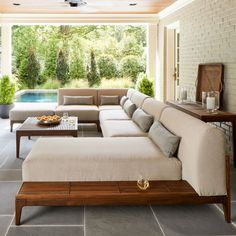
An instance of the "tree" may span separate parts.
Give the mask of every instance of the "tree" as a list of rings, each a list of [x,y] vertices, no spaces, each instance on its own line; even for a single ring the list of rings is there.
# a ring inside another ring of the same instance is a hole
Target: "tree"
[[[90,87],[93,87],[95,85],[99,85],[101,83],[101,79],[97,70],[96,60],[95,59],[95,55],[93,51],[91,51],[90,54],[90,66],[91,67],[87,66],[87,79]]]
[[[30,89],[34,89],[37,84],[38,78],[39,80],[40,69],[40,65],[36,57],[34,50],[31,47],[29,50],[28,48],[28,53],[26,57],[21,61],[19,71],[19,80],[20,86],[24,88],[25,87]]]
[[[103,78],[110,79],[116,77],[118,73],[117,64],[117,63],[113,56],[111,55],[103,55],[99,58],[98,63],[98,64],[100,75]]]
[[[74,55],[71,60],[70,67],[70,78],[71,80],[80,79],[82,78],[83,80],[86,76],[86,73],[85,68],[84,61],[80,55],[76,54],[78,55]]]
[[[45,55],[45,59],[43,75],[46,79],[52,79],[56,78],[56,64],[57,60],[58,48],[55,41],[53,40],[51,40],[48,44],[47,50]]]
[[[124,57],[121,61],[121,71],[123,76],[127,76],[131,78],[133,82],[136,82],[137,78],[137,76],[140,72],[144,72],[144,70],[140,61],[138,57],[132,55]]]
[[[147,75],[143,73],[140,73],[138,77],[138,79],[136,85],[136,89],[142,93],[143,93],[151,97],[154,97],[154,82],[148,79]]]
[[[56,75],[57,79],[61,82],[62,85],[65,85],[69,80],[69,67],[67,62],[67,58],[65,52],[61,49],[60,49],[57,57],[56,70]]]

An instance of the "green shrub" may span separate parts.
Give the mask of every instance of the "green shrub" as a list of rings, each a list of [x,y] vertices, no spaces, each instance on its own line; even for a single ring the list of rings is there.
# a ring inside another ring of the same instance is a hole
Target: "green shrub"
[[[135,83],[137,79],[137,75],[141,72],[143,72],[143,68],[141,63],[138,57],[132,55],[124,57],[121,61],[121,71],[123,76],[127,76],[131,78],[134,83]]]
[[[140,73],[138,77],[138,79],[136,85],[136,89],[141,92],[149,96],[154,97],[154,82],[148,79],[147,75],[143,73]]]
[[[112,79],[108,80],[106,79],[102,79],[100,87],[103,88],[130,88],[134,87],[134,84],[130,78],[118,78],[116,79]]]
[[[26,58],[25,58],[20,62],[19,75],[19,82],[21,86],[22,87],[27,88],[34,89],[37,84],[38,78],[39,80],[40,69],[40,65],[33,49],[29,49]]]
[[[40,88],[45,89],[57,89],[61,87],[61,83],[57,80],[50,79],[48,80],[41,86],[40,87]]]
[[[90,56],[90,67],[87,67],[87,78],[89,86],[90,87],[92,87],[96,85],[99,86],[101,82],[101,79],[97,70],[96,60],[95,59],[95,55],[93,51],[91,51]]]
[[[110,79],[116,77],[118,73],[117,64],[117,63],[113,56],[104,54],[100,57],[98,61],[98,64],[100,75],[103,78]]]
[[[57,58],[56,69],[56,76],[58,80],[59,81],[60,81],[62,85],[65,85],[69,80],[69,66],[67,62],[67,58],[65,52],[61,49],[58,54]]]
[[[7,104],[12,104],[14,100],[15,90],[15,84],[11,82],[9,76],[2,76],[2,78],[0,80],[0,104],[9,105]]]
[[[79,80],[75,79],[76,80],[72,80],[63,87],[72,88],[87,88],[89,87],[88,82],[88,81],[80,79]]]

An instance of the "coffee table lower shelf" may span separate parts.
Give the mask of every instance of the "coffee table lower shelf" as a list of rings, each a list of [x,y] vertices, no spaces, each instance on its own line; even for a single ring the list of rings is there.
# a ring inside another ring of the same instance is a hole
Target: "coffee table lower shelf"
[[[198,204],[221,203],[224,207],[225,220],[229,222],[231,221],[230,210],[230,202],[228,196],[199,196],[191,186],[185,181],[150,181],[150,187],[148,190],[142,191],[138,188],[135,181],[103,182],[24,182],[16,196],[16,200],[15,204],[16,210],[15,220],[16,225],[20,225],[21,211],[24,206],[68,206],[91,205],[135,205],[158,204]]]

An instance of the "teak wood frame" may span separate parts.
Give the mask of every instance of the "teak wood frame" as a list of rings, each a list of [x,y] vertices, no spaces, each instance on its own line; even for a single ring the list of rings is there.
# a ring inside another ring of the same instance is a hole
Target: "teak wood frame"
[[[10,132],[13,132],[13,125],[16,124],[20,124],[24,123],[25,120],[10,120]],[[95,123],[97,125],[97,129],[100,131],[101,130],[100,126],[100,122],[98,121],[83,121],[79,120],[79,123]]]
[[[20,221],[22,209],[25,206],[67,206],[90,205],[130,205],[139,204],[143,205],[148,204],[164,204],[168,205],[175,204],[204,204],[221,203],[223,206],[225,219],[229,224],[231,221],[231,207],[230,184],[230,164],[229,157],[226,157],[226,183],[227,195],[215,196],[199,196],[191,186],[187,182],[182,180],[178,181],[150,181],[150,187],[147,191],[142,191],[138,189],[136,182],[132,181],[106,182],[24,182],[16,196],[15,207],[15,224],[20,226]]]

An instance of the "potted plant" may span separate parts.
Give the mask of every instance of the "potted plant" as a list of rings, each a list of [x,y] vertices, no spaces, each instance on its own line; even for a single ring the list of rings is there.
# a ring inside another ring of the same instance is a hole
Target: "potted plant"
[[[13,108],[14,104],[13,104],[15,92],[15,87],[14,83],[11,82],[9,76],[2,76],[2,78],[0,78],[0,117],[3,118],[9,118],[9,111]]]
[[[154,82],[148,79],[147,75],[143,73],[140,73],[138,77],[138,79],[136,83],[136,89],[142,93],[143,93],[151,97],[154,97]]]

